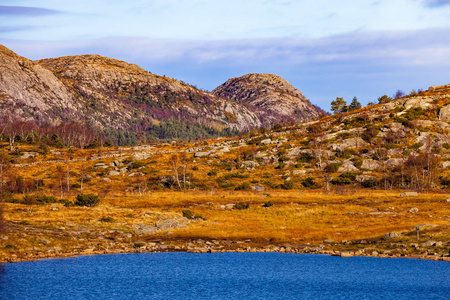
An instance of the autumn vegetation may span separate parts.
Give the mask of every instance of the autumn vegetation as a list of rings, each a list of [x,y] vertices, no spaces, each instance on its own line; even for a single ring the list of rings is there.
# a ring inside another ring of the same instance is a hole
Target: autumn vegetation
[[[405,108],[395,107],[382,113],[378,111],[384,103],[322,118],[318,121],[302,124],[279,125],[266,129],[252,130],[242,136],[185,143],[158,143],[126,147],[112,145],[79,123],[65,123],[49,128],[43,128],[30,123],[9,119],[1,123],[0,180],[8,240],[1,240],[0,253],[22,257],[43,257],[56,249],[61,253],[81,253],[87,249],[95,249],[99,251],[116,250],[126,244],[136,248],[135,243],[164,242],[181,249],[194,240],[227,241],[252,247],[264,245],[319,245],[325,240],[335,240],[335,249],[343,249],[350,244],[357,248],[368,247],[360,241],[383,241],[372,246],[409,254],[421,252],[410,247],[416,237],[413,228],[418,225],[429,224],[423,228],[422,238],[448,242],[449,236],[450,209],[448,205],[450,176],[447,165],[450,159],[449,129],[436,121],[440,107],[449,103],[447,98],[435,100],[435,106]],[[156,224],[162,220],[176,220],[186,225],[143,235],[136,234],[136,226]],[[403,235],[396,245],[384,241],[385,234],[396,231]],[[418,192],[418,196],[408,197],[399,196],[406,191]],[[445,246],[432,250],[444,253]]]

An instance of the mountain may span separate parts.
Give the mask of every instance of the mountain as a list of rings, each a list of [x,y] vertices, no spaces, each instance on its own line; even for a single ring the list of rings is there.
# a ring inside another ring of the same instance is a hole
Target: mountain
[[[318,117],[320,110],[312,106],[300,92],[278,76],[272,75],[247,75],[235,85],[239,87],[238,97],[220,92],[221,87],[217,88],[215,93],[208,93],[178,80],[153,74],[136,65],[122,61],[97,55],[70,56],[32,61],[18,55],[0,44],[0,115],[35,121],[42,124],[57,124],[74,121],[85,123],[99,131],[103,132],[114,141],[124,143],[152,140],[190,140],[234,134],[269,124],[271,125],[288,121],[302,121]],[[247,98],[243,97],[244,91],[249,91]]]
[[[221,98],[230,99],[244,105],[258,116],[260,120],[265,126],[279,123],[282,119],[282,123],[293,122],[301,122],[317,118],[324,115],[324,111],[317,107],[311,104],[304,94],[290,84],[290,83],[279,76],[271,74],[255,74],[251,73],[243,76],[229,79],[228,81],[213,90],[213,94]]]

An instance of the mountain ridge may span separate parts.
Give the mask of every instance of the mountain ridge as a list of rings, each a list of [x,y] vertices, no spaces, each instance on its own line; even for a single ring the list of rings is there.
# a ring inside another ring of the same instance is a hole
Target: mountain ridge
[[[134,64],[96,54],[77,55],[43,59],[35,61],[22,57],[2,45],[0,51],[0,97],[1,101],[0,106],[3,115],[12,115],[28,120],[35,120],[40,122],[55,123],[75,120],[87,123],[101,130],[110,130],[109,136],[113,137],[118,132],[127,132],[135,136],[140,135],[152,139],[192,139],[205,138],[243,132],[269,124],[263,123],[266,107],[258,108],[239,100],[233,101],[198,89],[179,80],[153,74]],[[293,120],[285,115],[271,113],[270,125]],[[298,109],[318,110],[308,102],[310,106],[299,106]],[[310,118],[318,116],[310,113]],[[184,135],[185,130],[190,131]],[[281,99],[278,104],[285,100]]]

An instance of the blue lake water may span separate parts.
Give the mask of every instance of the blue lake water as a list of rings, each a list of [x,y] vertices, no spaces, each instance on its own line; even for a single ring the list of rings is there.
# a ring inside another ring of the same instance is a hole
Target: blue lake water
[[[270,253],[225,253],[203,254],[181,253],[148,253],[136,254],[86,256],[74,258],[49,260],[3,265],[0,274],[0,299],[238,299],[242,300],[249,299],[450,299],[450,263],[410,259],[367,258],[361,257],[344,258],[321,255],[309,255]]]

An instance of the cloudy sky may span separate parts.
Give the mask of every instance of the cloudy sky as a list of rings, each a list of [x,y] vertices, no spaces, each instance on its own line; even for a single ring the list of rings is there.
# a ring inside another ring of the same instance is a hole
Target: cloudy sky
[[[386,94],[391,96],[399,89],[408,93],[413,89],[426,89],[431,85],[450,84],[450,0],[209,0],[83,0],[71,1],[49,0],[2,0],[0,4],[0,42],[20,55],[33,59],[79,54],[94,53],[135,63],[153,73],[179,79],[209,91],[229,79],[249,73],[272,73],[282,76],[300,90],[314,103],[327,110],[335,97],[343,97],[349,102],[355,95],[364,104]]]

